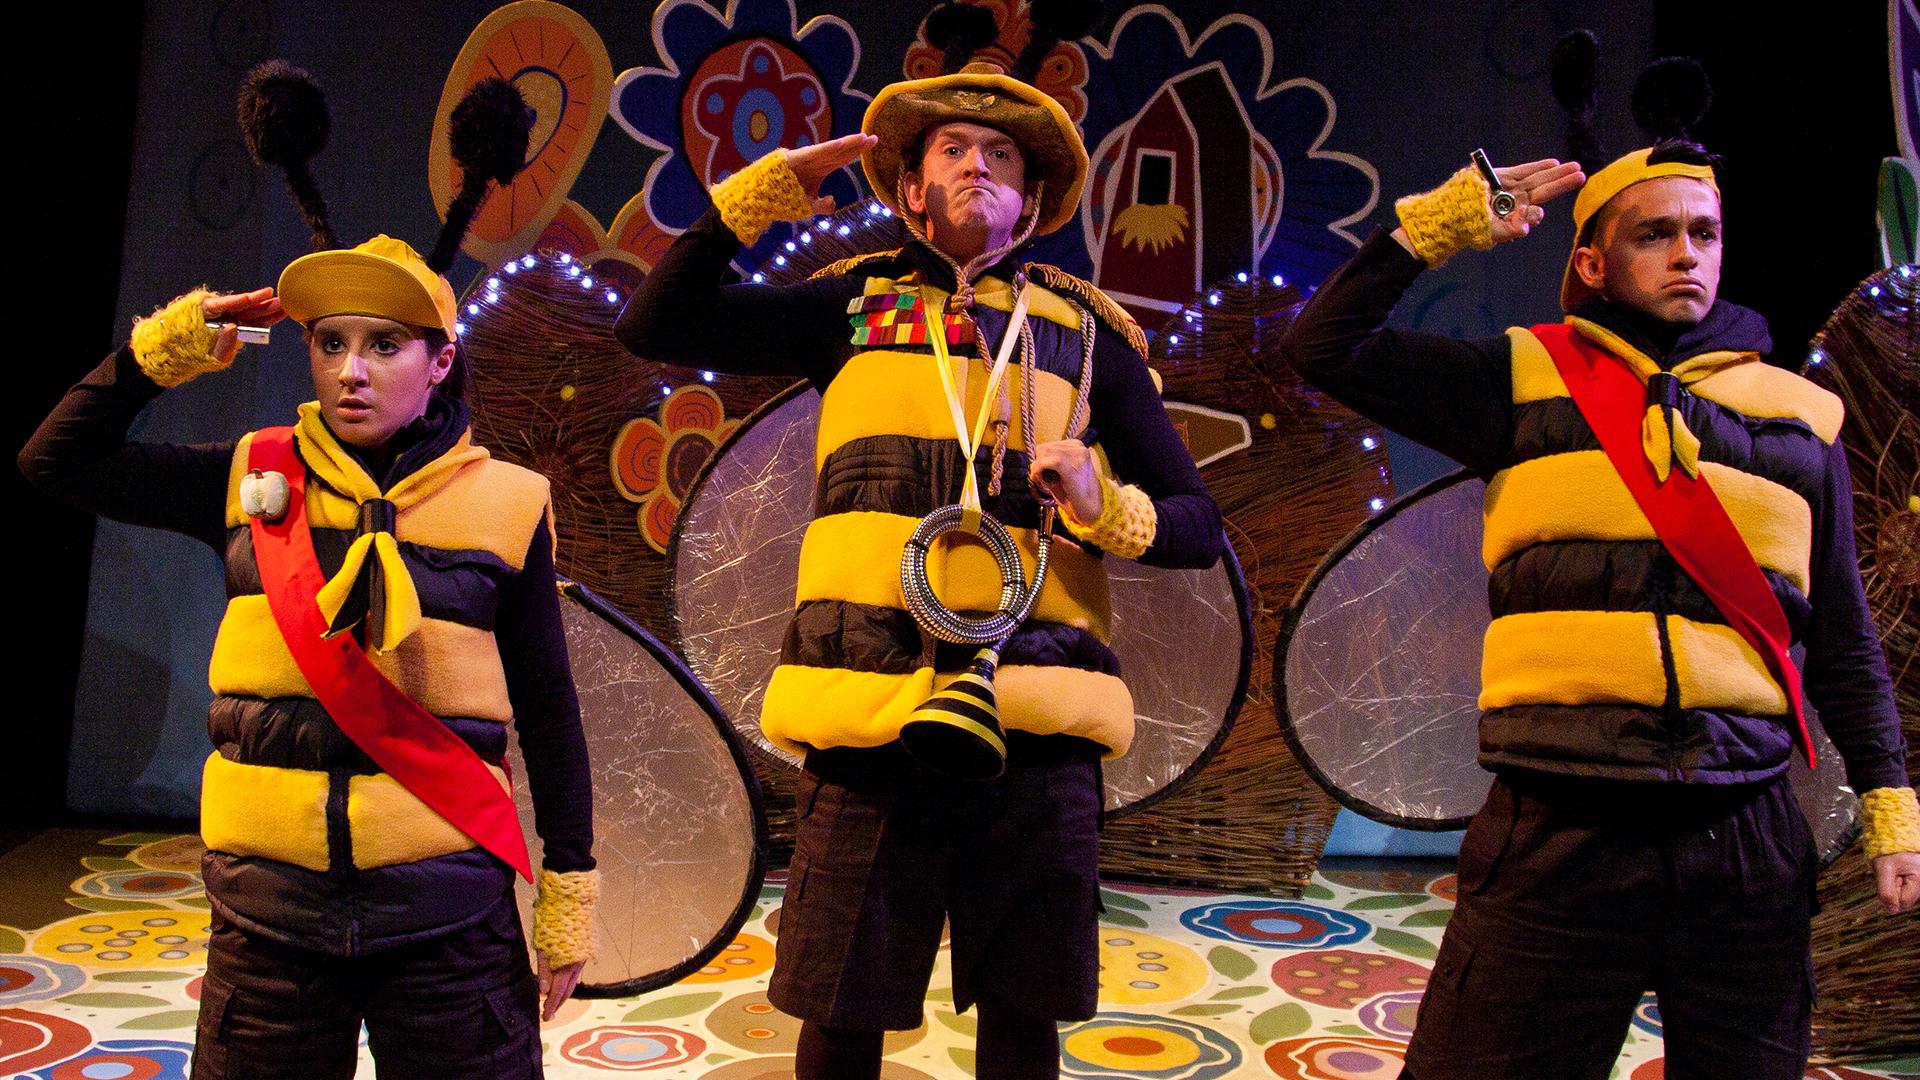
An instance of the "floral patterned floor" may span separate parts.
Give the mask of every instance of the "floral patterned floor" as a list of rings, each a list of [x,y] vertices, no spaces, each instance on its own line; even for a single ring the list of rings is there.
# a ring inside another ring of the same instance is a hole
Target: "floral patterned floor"
[[[1454,879],[1443,862],[1329,862],[1300,901],[1134,886],[1107,888],[1101,940],[1102,1012],[1094,1020],[1062,1028],[1063,1076],[1109,1080],[1215,1080],[1232,1077],[1279,1077],[1288,1080],[1393,1080],[1441,932],[1452,909]],[[0,856],[0,1075],[63,1080],[146,1080],[186,1076],[203,963],[207,905],[198,875],[200,847],[195,837],[57,829],[44,832]],[[790,1076],[798,1023],[773,1010],[764,999],[783,889],[770,882],[744,931],[712,965],[682,983],[639,999],[570,1002],[545,1030],[547,1075],[582,1078],[624,1072],[711,1080],[773,1080]],[[889,1037],[886,1080],[972,1076],[973,1016],[954,1014],[942,958],[921,1029]],[[1613,1075],[1620,1080],[1658,1080],[1663,1076],[1658,1006],[1649,998],[1637,1012]],[[1920,1058],[1875,1067],[1816,1067],[1808,1077],[1833,1080],[1920,1076]],[[373,1075],[364,1051],[360,1076]]]

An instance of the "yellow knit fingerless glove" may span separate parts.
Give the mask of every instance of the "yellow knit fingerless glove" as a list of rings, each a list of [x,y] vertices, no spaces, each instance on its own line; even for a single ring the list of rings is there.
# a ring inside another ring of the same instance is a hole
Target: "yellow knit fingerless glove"
[[[544,954],[553,968],[565,967],[592,957],[595,951],[594,910],[599,894],[599,879],[597,870],[558,873],[543,868],[539,875],[534,911],[532,943],[535,949]]]
[[[813,202],[788,164],[785,149],[775,149],[712,188],[709,195],[729,229],[747,246],[756,242],[768,226],[777,221],[790,221],[811,217],[814,212]]]
[[[1157,512],[1149,495],[1137,486],[1117,484],[1103,469],[1101,474],[1102,512],[1094,522],[1082,522],[1076,518],[1069,503],[1062,503],[1060,509],[1061,519],[1073,535],[1119,557],[1131,559],[1138,558],[1151,544],[1157,532]]]
[[[203,287],[183,295],[146,317],[136,321],[129,341],[137,363],[145,374],[163,388],[175,387],[202,373],[226,367],[212,354],[217,332],[208,328],[202,304],[212,294]]]
[[[1913,787],[1872,789],[1861,796],[1863,828],[1863,845],[1866,856],[1870,859],[1893,853],[1920,852],[1920,806]]]
[[[1469,166],[1458,171],[1443,184],[1430,191],[1401,198],[1395,204],[1395,209],[1416,254],[1431,267],[1438,267],[1463,248],[1486,250],[1493,246],[1491,226],[1490,188],[1475,168]]]

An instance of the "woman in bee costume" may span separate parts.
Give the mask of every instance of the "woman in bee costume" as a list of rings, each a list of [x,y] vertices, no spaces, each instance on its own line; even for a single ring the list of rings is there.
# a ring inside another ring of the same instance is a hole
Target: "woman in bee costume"
[[[213,931],[193,1062],[196,1077],[351,1077],[362,1023],[383,1075],[529,1078],[540,1074],[539,994],[549,1016],[569,996],[592,949],[591,781],[555,589],[548,481],[472,445],[448,264],[490,181],[508,180],[524,158],[526,119],[518,93],[498,80],[477,86],[454,114],[453,143],[467,180],[431,258],[386,235],[346,249],[335,240],[305,162],[326,142],[326,106],[305,73],[274,62],[249,75],[239,111],[256,157],[285,167],[320,250],[288,265],[276,287],[222,296],[197,288],[137,322],[129,340],[67,393],[21,453],[22,470],[44,491],[97,514],[198,537],[223,556],[229,601],[210,662],[212,753],[204,771],[201,820]],[[229,443],[183,446],[127,442],[126,432],[144,405],[168,388],[232,363],[241,323],[263,328],[285,316],[303,327],[316,397],[290,426],[258,430]],[[509,722],[519,737],[545,851],[532,937],[540,974],[530,969],[513,894],[513,874],[533,875],[504,772]]]

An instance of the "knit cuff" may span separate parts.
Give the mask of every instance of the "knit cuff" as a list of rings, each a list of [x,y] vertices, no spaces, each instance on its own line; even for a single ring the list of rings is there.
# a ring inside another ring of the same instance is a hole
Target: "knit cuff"
[[[1140,488],[1130,485],[1119,485],[1103,470],[1101,474],[1102,510],[1098,518],[1089,524],[1076,518],[1069,503],[1063,502],[1060,507],[1061,520],[1076,537],[1121,558],[1136,559],[1151,545],[1157,531],[1157,512],[1150,496]]]
[[[747,246],[755,243],[768,226],[777,221],[789,221],[812,217],[815,206],[789,165],[784,149],[778,149],[763,156],[712,188],[709,195],[729,229]]]
[[[1920,852],[1920,806],[1913,787],[1872,789],[1861,796],[1863,827],[1863,845],[1867,858],[1872,859],[1888,854]]]
[[[1469,166],[1458,171],[1444,183],[1431,191],[1404,197],[1395,203],[1395,209],[1416,254],[1431,267],[1438,267],[1467,246],[1481,251],[1493,247],[1489,185],[1474,167]]]
[[[212,353],[218,332],[208,328],[202,304],[213,293],[202,287],[184,295],[136,322],[129,341],[137,363],[146,375],[163,388],[175,387],[202,373],[226,367]]]
[[[546,957],[551,968],[562,968],[591,958],[595,952],[594,910],[599,894],[599,879],[597,870],[558,873],[542,868],[538,880],[533,923],[533,947]]]

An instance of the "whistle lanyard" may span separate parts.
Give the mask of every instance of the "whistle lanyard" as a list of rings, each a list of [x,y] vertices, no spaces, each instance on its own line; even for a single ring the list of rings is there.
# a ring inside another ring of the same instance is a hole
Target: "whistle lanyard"
[[[990,370],[977,417],[971,427],[966,422],[964,402],[956,382],[946,336],[945,299],[930,299],[927,303],[928,339],[932,347],[965,465],[965,474],[959,503],[964,515],[963,520],[970,531],[977,531],[977,519],[982,511],[974,460],[981,445],[1000,383],[1004,377],[1013,349],[1020,339],[1022,327],[1027,316],[1027,291],[1023,284],[1017,296],[995,360]]]

